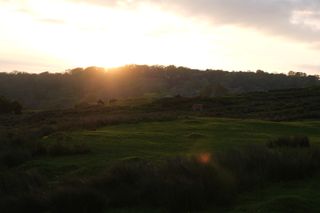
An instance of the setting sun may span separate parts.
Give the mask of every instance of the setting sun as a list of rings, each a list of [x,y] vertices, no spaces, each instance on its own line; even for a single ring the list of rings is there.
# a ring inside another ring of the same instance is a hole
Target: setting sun
[[[0,213],[26,212],[41,213],[166,212],[320,212],[320,178],[320,0],[0,0]]]
[[[290,70],[302,71],[316,74],[320,67],[318,62],[319,48],[319,21],[314,10],[296,7],[288,8],[293,10],[286,13],[287,17],[281,17],[283,22],[281,28],[279,23],[263,20],[271,14],[262,14],[255,20],[245,16],[238,20],[233,17],[232,13],[239,14],[252,12],[247,8],[240,7],[236,10],[229,5],[222,5],[215,0],[206,5],[215,12],[209,13],[204,5],[177,1],[167,5],[165,0],[160,3],[155,1],[134,0],[120,1],[38,0],[2,1],[0,3],[0,59],[1,71],[21,70],[34,72],[49,71],[62,71],[71,67],[86,66],[93,66],[111,67],[129,64],[156,64],[185,66],[202,69],[211,68],[231,70],[250,70],[263,69],[273,72],[286,72]],[[264,6],[269,9],[280,9],[271,3]]]

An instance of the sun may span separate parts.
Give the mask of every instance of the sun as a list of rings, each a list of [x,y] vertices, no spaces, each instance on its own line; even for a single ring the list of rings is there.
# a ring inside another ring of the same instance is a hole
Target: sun
[[[39,61],[54,64],[60,64],[66,67],[92,66],[113,67],[128,64],[158,64],[167,65],[172,64],[200,68],[211,55],[211,50],[217,51],[216,47],[208,48],[208,40],[213,38],[206,38],[206,26],[202,26],[171,12],[166,11],[162,8],[149,3],[140,4],[133,7],[125,4],[108,5],[104,6],[67,0],[49,0],[45,1],[35,0],[27,0],[11,6],[12,10],[5,15],[12,20],[10,24],[22,26],[18,28],[8,27],[14,36],[10,38],[16,42],[22,52],[32,52],[33,57]],[[207,53],[208,57],[198,57],[198,52]]]

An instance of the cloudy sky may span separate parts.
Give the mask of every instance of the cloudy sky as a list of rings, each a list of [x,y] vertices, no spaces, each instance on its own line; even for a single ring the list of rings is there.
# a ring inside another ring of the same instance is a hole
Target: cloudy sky
[[[0,0],[0,71],[11,71],[15,70],[33,72],[49,71],[56,72],[80,66],[94,66],[112,67],[127,64],[153,64],[185,66],[199,69],[252,70],[262,69],[271,72],[286,72],[290,70],[306,72],[310,74],[320,74],[320,0],[314,0]]]

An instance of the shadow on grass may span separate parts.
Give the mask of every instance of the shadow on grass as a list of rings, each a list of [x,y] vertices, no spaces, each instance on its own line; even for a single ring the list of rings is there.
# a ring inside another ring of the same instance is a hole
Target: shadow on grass
[[[1,200],[0,207],[5,212],[31,211],[36,212],[101,212],[113,209],[134,208],[161,209],[166,212],[194,212],[204,210],[209,207],[227,208],[232,206],[239,193],[275,182],[299,180],[309,177],[320,170],[320,148],[309,146],[305,148],[288,145],[269,148],[268,146],[253,146],[240,149],[208,154],[208,153],[192,157],[182,157],[169,159],[161,163],[153,163],[139,159],[137,160],[118,163],[104,173],[93,177],[85,178],[75,178],[71,180],[66,180],[57,187],[43,191],[43,187],[38,180],[36,175],[26,176],[15,173],[9,174],[13,178],[5,178],[6,174],[1,174]],[[304,200],[298,200],[294,197],[278,199],[257,208],[268,210],[277,207],[280,211],[293,203],[298,206],[294,209],[303,209],[305,205]],[[18,193],[23,191],[24,198]]]

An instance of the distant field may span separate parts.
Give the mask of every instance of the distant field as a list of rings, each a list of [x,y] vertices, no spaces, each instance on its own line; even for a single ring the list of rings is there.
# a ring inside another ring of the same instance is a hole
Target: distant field
[[[284,122],[276,122],[252,120],[225,119],[215,118],[201,118],[195,117],[176,121],[156,122],[150,122],[134,124],[123,124],[105,127],[92,131],[79,131],[63,133],[56,133],[50,136],[43,137],[42,142],[47,144],[54,143],[59,140],[69,144],[84,144],[90,147],[92,153],[81,155],[42,158],[28,162],[24,167],[36,167],[52,177],[59,175],[86,174],[97,171],[102,170],[109,165],[117,161],[128,160],[134,160],[140,158],[157,161],[167,157],[173,156],[200,154],[204,152],[213,152],[225,149],[236,148],[251,144],[265,144],[268,140],[281,136],[304,135],[308,136],[313,144],[320,143],[320,121]]]

